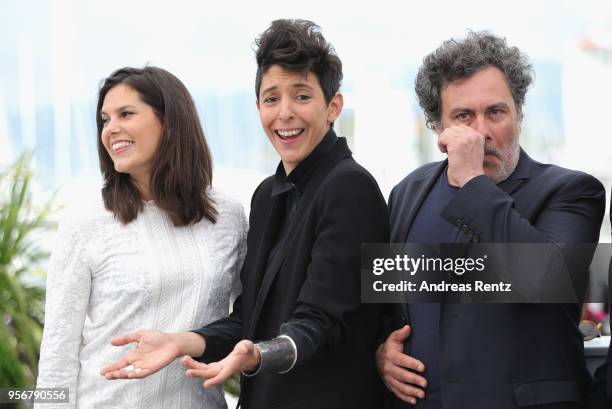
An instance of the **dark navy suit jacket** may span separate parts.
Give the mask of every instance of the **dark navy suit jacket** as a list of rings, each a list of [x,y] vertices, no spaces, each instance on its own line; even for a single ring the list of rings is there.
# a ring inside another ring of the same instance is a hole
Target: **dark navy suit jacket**
[[[439,355],[444,409],[512,409],[537,405],[541,409],[581,408],[590,379],[584,362],[582,337],[577,327],[581,309],[579,304],[445,304],[441,305]],[[605,192],[600,182],[587,174],[536,162],[521,150],[519,164],[502,189],[485,176],[476,177],[459,190],[440,215],[464,231],[466,242],[518,242],[597,243],[604,212]],[[426,165],[414,171],[393,189],[389,199],[391,238],[392,242],[403,242],[419,209],[434,183],[447,166],[447,161]],[[395,313],[396,325],[410,322],[409,306],[398,306]],[[392,407],[408,407],[395,398]]]
[[[594,379],[589,392],[589,409],[608,409],[612,408],[612,342],[609,347],[607,358],[604,363],[595,371]],[[610,259],[608,279],[608,299],[612,299],[612,261]],[[612,303],[608,311],[612,313]],[[612,221],[612,210],[611,212],[611,223]]]

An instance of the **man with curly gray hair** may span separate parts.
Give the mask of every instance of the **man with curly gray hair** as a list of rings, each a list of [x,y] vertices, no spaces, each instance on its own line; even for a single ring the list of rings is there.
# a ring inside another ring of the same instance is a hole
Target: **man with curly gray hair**
[[[416,78],[416,92],[430,128],[436,132],[438,148],[448,156],[444,161],[424,165],[410,174],[393,189],[389,198],[391,241],[397,243],[596,243],[604,212],[605,194],[602,184],[587,174],[533,161],[520,147],[519,140],[526,92],[532,81],[532,69],[527,57],[516,48],[508,46],[505,39],[487,32],[469,32],[464,39],[447,41],[425,58]],[[578,327],[580,304],[490,304],[412,303],[397,306],[392,318],[396,325],[376,351],[377,367],[389,391],[391,408],[415,407],[419,409],[501,409],[536,406],[540,409],[582,408],[589,377],[584,361],[582,340]],[[535,282],[546,282],[546,277],[533,272]],[[588,271],[588,263],[577,266],[580,273]]]
[[[440,133],[438,144],[442,151],[449,154],[450,177],[457,177],[456,184],[461,187],[470,176],[484,173],[497,183],[506,179],[514,170],[518,162],[520,150],[518,142],[526,92],[532,81],[532,68],[526,56],[515,47],[508,47],[504,39],[485,32],[470,32],[464,41],[449,40],[425,58],[416,78],[416,91],[420,104],[424,111],[428,126]],[[484,90],[474,89],[474,97],[465,94],[465,90],[488,85],[495,86],[496,104],[483,105]],[[442,109],[445,104],[447,108],[443,118]],[[462,155],[468,150],[474,154]],[[484,143],[484,150],[477,149]]]

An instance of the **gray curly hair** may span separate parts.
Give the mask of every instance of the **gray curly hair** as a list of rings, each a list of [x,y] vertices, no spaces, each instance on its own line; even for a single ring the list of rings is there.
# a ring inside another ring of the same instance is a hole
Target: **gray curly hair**
[[[508,47],[505,38],[496,36],[486,31],[475,32],[469,31],[465,39],[461,40],[450,39],[446,41],[432,53],[425,57],[416,78],[415,89],[420,105],[424,111],[428,128],[433,129],[439,128],[441,117],[441,91],[444,86],[460,78],[468,77],[487,66],[495,66],[503,72],[509,84],[518,114],[521,119],[527,89],[532,82],[533,70],[526,55],[520,52],[517,47]]]

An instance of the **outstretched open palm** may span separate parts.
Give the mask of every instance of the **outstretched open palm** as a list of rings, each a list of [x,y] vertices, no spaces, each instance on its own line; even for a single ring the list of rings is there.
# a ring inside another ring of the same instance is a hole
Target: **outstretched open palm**
[[[169,334],[157,331],[138,331],[122,337],[116,338],[111,341],[112,345],[119,346],[135,342],[137,343],[136,348],[132,349],[122,358],[109,366],[102,369],[101,373],[105,378],[110,380],[117,379],[133,379],[146,377],[158,371],[166,366],[179,356],[180,351],[174,340]]]
[[[243,340],[238,343],[230,354],[220,361],[207,364],[201,363],[196,361],[189,356],[185,356],[180,360],[187,369],[186,375],[190,377],[199,377],[205,379],[203,387],[213,387],[221,384],[232,376],[233,374],[244,371],[250,371],[256,368],[260,363],[261,358],[252,341],[247,340]]]

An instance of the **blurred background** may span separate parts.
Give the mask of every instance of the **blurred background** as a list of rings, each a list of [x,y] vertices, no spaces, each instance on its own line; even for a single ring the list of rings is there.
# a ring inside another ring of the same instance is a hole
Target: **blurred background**
[[[5,228],[0,250],[0,273],[18,280],[28,292],[21,306],[35,333],[26,347],[15,329],[15,318],[0,320],[0,349],[3,335],[18,361],[35,362],[44,295],[35,288],[44,287],[45,254],[51,246],[57,207],[99,194],[101,183],[96,149],[95,106],[99,82],[118,67],[151,64],[170,70],[184,82],[194,97],[214,159],[214,186],[243,201],[246,210],[256,184],[275,170],[278,160],[260,126],[254,95],[254,39],[276,18],[306,18],[318,23],[344,63],[345,110],[335,127],[339,135],[346,136],[357,160],[375,175],[385,195],[411,170],[423,163],[444,158],[437,150],[435,135],[427,129],[412,87],[421,59],[448,38],[465,36],[467,30],[489,30],[504,37],[530,57],[536,73],[535,82],[527,95],[521,143],[532,158],[592,173],[608,188],[612,185],[612,136],[605,122],[612,97],[612,2],[602,0],[489,2],[478,0],[464,1],[394,2],[383,0],[361,4],[313,0],[306,2],[266,1],[245,3],[193,1],[152,2],[108,0],[99,2],[23,0],[0,2],[0,167],[3,207],[1,222],[17,222],[41,216],[40,225],[31,225],[22,253],[6,244],[11,240]],[[15,295],[0,291],[0,314],[14,314]],[[15,177],[15,162],[28,150],[32,157],[21,163],[22,180]],[[599,241],[610,242],[610,226],[606,216]],[[34,363],[21,377],[32,380]],[[17,184],[27,192],[20,205]],[[8,203],[19,208],[10,213]],[[19,210],[24,216],[10,216]]]

